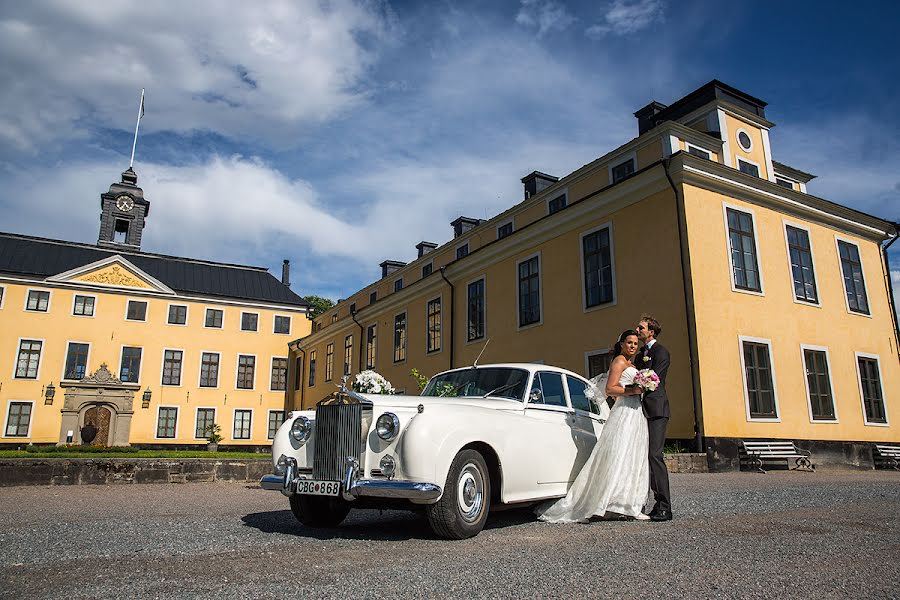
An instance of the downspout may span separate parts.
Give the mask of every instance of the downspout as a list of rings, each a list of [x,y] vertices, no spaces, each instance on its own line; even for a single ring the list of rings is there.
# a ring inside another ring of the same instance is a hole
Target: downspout
[[[450,363],[449,368],[453,369],[454,363],[454,290],[454,286],[445,276],[446,265],[439,268],[439,271],[441,276],[450,288],[450,300],[449,339],[449,353]]]
[[[889,310],[894,328],[895,340],[895,349],[898,355],[898,360],[900,360],[900,328],[898,324],[896,309],[896,304],[891,280],[888,250],[893,243],[900,237],[900,223],[894,223],[895,235],[886,245],[882,246],[883,264],[883,268],[889,303]]]
[[[694,311],[693,292],[690,276],[691,271],[684,201],[668,170],[672,158],[665,158],[662,162],[666,177],[672,189],[675,196],[678,221],[680,254],[683,282],[683,289],[687,320],[687,333],[690,352],[690,359],[696,452],[704,452],[704,440],[701,415],[702,401],[699,374],[699,361],[696,337],[696,320]]]
[[[356,311],[350,313],[352,320],[356,323],[360,330],[359,343],[358,373],[363,372],[363,349],[364,351],[363,340],[364,333],[363,326],[355,319]]]

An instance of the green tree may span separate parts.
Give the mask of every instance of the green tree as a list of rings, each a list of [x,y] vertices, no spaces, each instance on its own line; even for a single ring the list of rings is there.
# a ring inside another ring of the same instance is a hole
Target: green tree
[[[325,312],[334,306],[335,302],[327,298],[314,295],[310,295],[302,297],[310,306],[309,318],[313,319]]]

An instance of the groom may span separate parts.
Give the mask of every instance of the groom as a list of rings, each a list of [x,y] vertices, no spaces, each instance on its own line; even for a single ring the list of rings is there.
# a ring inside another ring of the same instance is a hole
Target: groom
[[[634,360],[637,369],[649,368],[654,370],[660,378],[660,383],[657,389],[644,395],[643,402],[645,415],[648,419],[650,484],[655,497],[655,504],[649,515],[654,522],[668,521],[672,519],[668,473],[663,457],[663,449],[666,437],[666,430],[670,414],[669,405],[665,387],[666,377],[670,362],[669,351],[656,340],[662,330],[659,322],[650,315],[643,315],[637,327],[638,336],[643,345]]]

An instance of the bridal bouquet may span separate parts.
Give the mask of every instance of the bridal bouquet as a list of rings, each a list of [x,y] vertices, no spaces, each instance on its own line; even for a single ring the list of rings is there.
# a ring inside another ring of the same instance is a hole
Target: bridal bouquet
[[[654,391],[659,387],[660,379],[657,373],[651,369],[642,369],[634,376],[633,384],[638,386],[645,392],[650,392]]]
[[[353,391],[361,393],[378,394],[394,394],[394,389],[390,382],[374,370],[365,370],[356,375],[352,385]]]

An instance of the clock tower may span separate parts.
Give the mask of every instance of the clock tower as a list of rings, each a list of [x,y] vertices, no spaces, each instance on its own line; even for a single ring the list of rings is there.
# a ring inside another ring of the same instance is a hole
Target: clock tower
[[[136,185],[138,176],[130,166],[122,175],[121,182],[113,183],[110,187],[108,192],[101,194],[101,206],[100,229],[97,245],[105,247],[117,247],[135,250],[140,249],[142,233],[145,223],[145,219],[149,213],[149,201],[144,199],[142,189]]]

